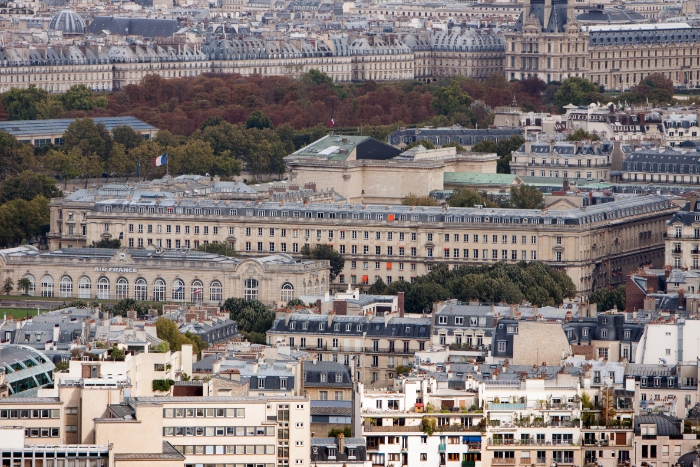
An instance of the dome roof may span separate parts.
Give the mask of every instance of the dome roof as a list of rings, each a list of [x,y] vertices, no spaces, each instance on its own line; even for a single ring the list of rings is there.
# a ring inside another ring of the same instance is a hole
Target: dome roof
[[[61,31],[65,34],[83,34],[86,30],[85,20],[76,13],[71,10],[67,9],[59,12],[52,18],[49,24],[49,29]]]

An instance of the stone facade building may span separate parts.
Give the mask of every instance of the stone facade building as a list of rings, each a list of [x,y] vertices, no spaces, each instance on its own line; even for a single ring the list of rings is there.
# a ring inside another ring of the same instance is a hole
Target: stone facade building
[[[666,197],[654,195],[636,197],[588,207],[561,211],[430,207],[387,205],[285,203],[163,197],[160,201],[113,196],[109,199],[98,199],[81,192],[51,201],[50,248],[82,247],[105,238],[118,238],[128,248],[144,248],[150,244],[165,250],[186,250],[207,242],[227,242],[244,254],[264,256],[280,252],[298,255],[304,245],[330,244],[346,258],[345,268],[336,279],[337,288],[347,289],[347,284],[372,284],[380,277],[386,284],[396,280],[412,281],[440,263],[453,267],[463,264],[492,264],[496,262],[542,261],[566,272],[576,284],[579,293],[585,295],[600,286],[624,284],[624,274],[644,264],[663,265],[665,224],[677,209]],[[307,294],[316,289],[307,279]]]
[[[597,142],[589,143],[582,142],[576,143],[553,142],[549,143],[536,143],[526,142],[518,150],[513,152],[510,164],[511,174],[522,176],[543,177],[561,177],[566,179],[609,180],[611,165],[610,158],[613,148],[613,144],[608,142],[604,143]]]
[[[282,304],[309,291],[323,294],[328,285],[328,265],[326,261],[296,261],[286,254],[279,254],[253,259],[240,259],[193,251],[158,250],[154,247],[139,250],[123,249],[68,248],[41,253],[34,247],[25,246],[0,251],[1,281],[11,278],[16,285],[22,279],[29,279],[30,285],[26,292],[31,296],[89,299],[127,299],[220,304],[229,297],[241,297],[259,300],[269,305]],[[22,293],[18,286],[16,293]]]

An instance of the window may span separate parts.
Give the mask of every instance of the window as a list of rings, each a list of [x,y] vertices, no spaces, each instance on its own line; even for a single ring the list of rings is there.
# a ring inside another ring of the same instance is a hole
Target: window
[[[42,297],[54,297],[54,285],[53,278],[49,275],[45,275],[42,279],[41,283],[42,289]]]
[[[194,280],[191,285],[191,302],[202,302],[204,298],[204,291],[202,282],[199,280]]]
[[[64,298],[72,296],[72,277],[65,275],[61,279],[59,285],[59,295]]]
[[[210,301],[215,302],[221,302],[222,300],[222,287],[221,283],[217,279],[210,284]]]
[[[504,341],[499,341],[498,344],[498,351],[501,352],[505,352],[506,350],[506,342]]]
[[[294,288],[292,284],[288,282],[287,282],[282,285],[281,292],[281,301],[285,304],[294,298]]]
[[[100,277],[98,281],[98,294],[97,292],[98,299],[110,299],[110,284],[109,280],[105,277]]]
[[[258,300],[258,281],[255,279],[246,279],[245,281],[244,296],[245,300]]]
[[[154,283],[154,294],[153,296],[155,301],[165,301],[166,284],[163,279],[157,279]]]
[[[147,294],[148,296],[147,287],[148,289],[146,279],[140,278],[136,280],[134,288],[134,298],[138,301],[143,301],[147,300]]]
[[[119,300],[126,299],[128,296],[128,282],[126,278],[121,277],[117,281],[115,289],[115,298]]]
[[[176,279],[172,285],[172,301],[184,301],[185,297],[184,288],[184,282],[180,279]]]

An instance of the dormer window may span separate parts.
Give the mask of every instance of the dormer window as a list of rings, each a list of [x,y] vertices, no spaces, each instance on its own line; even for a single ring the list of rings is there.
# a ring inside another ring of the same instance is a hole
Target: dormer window
[[[341,326],[337,323],[335,323],[334,326],[334,331],[339,331],[340,327]]]
[[[464,318],[462,317],[455,317],[454,321],[455,325],[462,325],[464,320]]]
[[[439,316],[438,319],[438,324],[447,324],[447,317],[445,316]]]

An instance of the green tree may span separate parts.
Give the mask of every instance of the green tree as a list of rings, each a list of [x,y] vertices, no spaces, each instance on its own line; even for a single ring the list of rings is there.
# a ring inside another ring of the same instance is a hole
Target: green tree
[[[174,351],[178,351],[182,349],[182,345],[189,344],[193,346],[193,354],[199,352],[199,350],[195,344],[187,338],[184,334],[180,333],[176,323],[164,317],[161,317],[156,320],[156,325],[157,337],[162,340],[168,342],[170,349]]]
[[[544,206],[544,195],[537,187],[523,184],[523,185],[511,187],[510,194],[510,198],[508,203],[508,207],[519,209],[542,209]]]
[[[170,149],[163,146],[154,140],[155,141],[148,141],[141,145],[133,149],[129,153],[129,158],[136,162],[137,166],[140,162],[140,178],[146,178],[155,170],[159,170],[159,168],[154,167],[154,159],[163,154]],[[164,132],[160,131],[159,135]]]
[[[261,130],[266,129],[273,129],[272,123],[268,116],[256,109],[246,120],[246,128],[250,129],[255,128]]]
[[[352,430],[350,426],[346,426],[342,428],[332,428],[328,433],[328,437],[331,438],[337,438],[341,433],[346,438],[351,438],[352,436]]]
[[[28,241],[45,235],[49,227],[49,211],[48,200],[44,197],[40,195],[29,201],[21,199],[16,199],[0,205],[0,246],[20,245],[23,241]]]
[[[1,95],[0,101],[7,112],[9,120],[33,120],[37,119],[38,115],[37,105],[48,100],[48,92],[39,88],[32,84],[26,89],[13,88]]]
[[[222,310],[228,312],[231,320],[236,322],[239,331],[245,335],[252,333],[264,334],[270,329],[275,318],[275,313],[261,302],[257,300],[246,300],[242,298],[229,298],[223,303]]]
[[[488,199],[486,194],[470,188],[460,188],[453,191],[453,192],[448,200],[449,207],[472,207],[476,205],[481,205],[487,207],[497,207],[496,203]]]
[[[405,300],[405,307],[406,311],[415,313],[426,312],[431,312],[433,302],[449,299],[450,295],[449,291],[439,284],[425,281],[416,284],[406,293]]]
[[[0,134],[0,181],[10,176],[18,174],[26,170],[36,171],[36,160],[32,147],[18,142],[15,137],[6,132],[2,131]]]
[[[29,290],[31,286],[31,280],[25,277],[18,281],[18,289],[21,290],[24,295],[27,295]]]
[[[66,110],[92,110],[95,105],[92,90],[83,84],[71,86],[61,97],[64,106]]]
[[[419,196],[410,192],[401,202],[402,205],[411,206],[437,206],[438,202],[430,196]]]
[[[94,155],[98,156],[102,160],[107,160],[111,150],[113,142],[110,134],[103,123],[96,123],[90,118],[85,118],[81,119],[77,119],[69,125],[64,134],[65,147],[67,151],[73,148],[79,149],[82,156],[87,157]]]
[[[232,155],[230,151],[224,151],[219,155],[215,155],[213,168],[212,169],[212,174],[227,177],[241,174],[243,166],[243,162]]]
[[[40,194],[48,199],[55,198],[61,196],[61,191],[56,187],[56,183],[54,179],[45,175],[29,171],[25,171],[18,175],[6,178],[0,187],[0,204],[16,199],[22,199],[30,201]]]
[[[115,144],[121,144],[127,152],[141,145],[145,141],[142,135],[134,130],[131,126],[125,125],[121,125],[113,128],[112,131],[112,137]]]
[[[333,87],[333,81],[331,77],[324,73],[316,69],[312,69],[302,75],[301,80],[305,85],[310,86],[317,86],[326,84]]]
[[[117,347],[112,348],[110,355],[112,361],[124,361],[125,359],[125,354],[123,350]]]
[[[589,297],[589,302],[597,304],[598,312],[604,312],[616,308],[620,311],[626,310],[626,289],[624,285],[623,285],[611,290],[602,288],[594,291]]]
[[[8,277],[4,281],[2,290],[5,295],[10,295],[11,293],[14,289],[14,282],[12,278]]]
[[[188,339],[193,343],[193,347],[196,351],[195,352],[201,359],[201,351],[207,348],[208,344],[198,335],[193,333],[190,331],[186,331],[184,335]]]
[[[567,141],[580,141],[585,140],[598,141],[601,139],[597,135],[589,133],[581,128],[580,128],[574,132],[569,134],[566,138]]]
[[[201,244],[197,247],[197,251],[201,251],[214,254],[231,257],[238,256],[233,245],[227,242],[212,242],[214,243]]]
[[[467,92],[462,90],[459,80],[453,79],[448,86],[441,86],[433,91],[433,98],[431,102],[431,107],[439,114],[451,117],[454,113],[459,112],[467,114],[471,112],[469,107],[472,102],[472,99]]]
[[[173,148],[168,151],[168,161],[170,172],[174,174],[198,174],[203,175],[210,172],[214,163],[214,154],[209,144],[203,141],[195,139],[190,139],[183,145]]]
[[[404,151],[406,151],[413,148],[418,146],[422,146],[427,149],[435,149],[435,146],[429,140],[421,139],[422,140],[415,141],[408,144],[404,149]]]
[[[36,119],[54,119],[59,118],[64,111],[62,101],[60,96],[54,95],[49,95],[47,99],[41,101],[36,104]]]
[[[316,244],[312,250],[307,244],[303,246],[300,253],[306,258],[317,260],[328,260],[330,263],[330,282],[332,282],[338,275],[343,270],[345,261],[343,256],[331,246],[324,244]]]
[[[65,360],[60,360],[60,361],[56,363],[54,370],[54,374],[68,371],[68,370],[70,366],[69,362]]]
[[[67,181],[81,175],[79,164],[82,156],[78,148],[74,148],[66,152],[53,149],[49,151],[43,159],[43,165],[46,171],[51,175],[55,176],[64,181],[64,190],[67,186]]]
[[[303,307],[307,305],[300,299],[298,298],[293,298],[287,302],[286,307],[290,309],[292,308],[299,307]]]
[[[377,278],[377,279],[374,284],[371,285],[367,291],[368,294],[373,295],[380,295],[384,294],[387,287],[383,280],[381,278]]]
[[[507,139],[499,141],[496,152],[499,158],[497,166],[497,173],[510,173],[510,166],[509,166],[512,156],[512,152],[515,151],[522,146],[526,142],[523,138],[517,135],[515,135]]]
[[[119,239],[102,239],[98,242],[92,241],[91,248],[117,249],[121,247],[121,243]]]
[[[107,172],[116,176],[121,176],[128,177],[136,173],[137,162],[132,159],[126,151],[124,147],[121,143],[114,143],[108,159],[105,164],[105,169]]]
[[[483,140],[473,145],[470,152],[477,153],[498,153],[498,147],[497,143],[491,140]]]
[[[570,77],[563,81],[561,85],[555,94],[555,99],[558,107],[562,108],[567,105],[572,104],[578,106],[591,104],[593,102],[603,100],[603,96],[599,91],[599,86],[595,83],[580,77]]]

